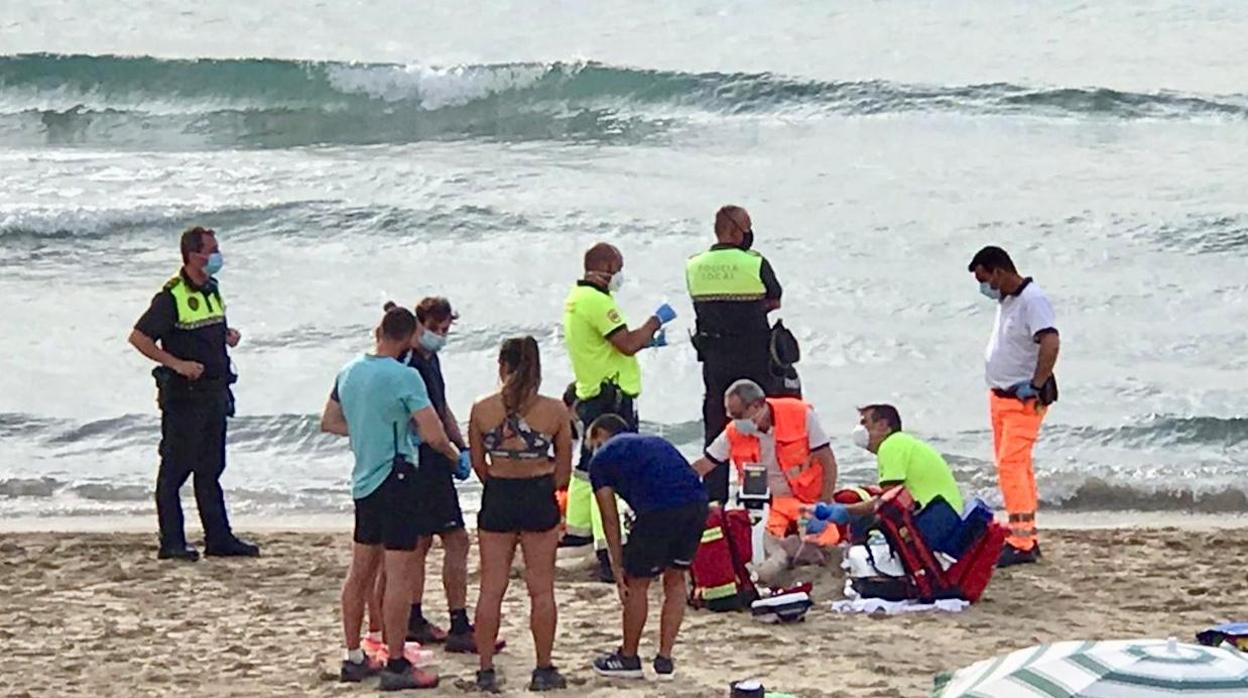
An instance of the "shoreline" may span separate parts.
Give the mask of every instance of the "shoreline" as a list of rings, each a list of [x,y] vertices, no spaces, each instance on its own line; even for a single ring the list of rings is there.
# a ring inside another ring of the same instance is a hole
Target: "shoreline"
[[[1069,531],[1131,529],[1177,529],[1189,531],[1205,531],[1248,528],[1248,513],[1209,514],[1172,511],[1155,512],[1137,511],[1103,511],[1069,512],[1059,511],[1050,513],[1041,512],[1041,530],[1064,530]],[[54,516],[19,516],[0,519],[0,533],[155,533],[156,521],[153,515]],[[349,513],[295,514],[272,516],[246,515],[232,517],[232,526],[239,531],[271,534],[288,532],[333,533],[351,532],[353,516]],[[188,538],[194,539],[201,533],[193,507],[186,508]],[[469,530],[475,530],[473,514],[466,514]]]

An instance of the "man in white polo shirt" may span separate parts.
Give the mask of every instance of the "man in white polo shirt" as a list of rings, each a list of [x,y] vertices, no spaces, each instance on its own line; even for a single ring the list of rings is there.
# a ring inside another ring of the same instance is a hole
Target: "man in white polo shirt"
[[[968,267],[979,283],[981,293],[998,303],[994,327],[986,351],[986,377],[990,393],[990,410],[994,439],[994,452],[999,484],[1009,518],[1010,533],[997,567],[1034,562],[1040,557],[1036,528],[1037,493],[1032,458],[1032,450],[1048,406],[1057,400],[1057,387],[1053,372],[1060,346],[1053,308],[1046,294],[1029,278],[1021,277],[1008,254],[1000,247],[988,246],[977,252]]]

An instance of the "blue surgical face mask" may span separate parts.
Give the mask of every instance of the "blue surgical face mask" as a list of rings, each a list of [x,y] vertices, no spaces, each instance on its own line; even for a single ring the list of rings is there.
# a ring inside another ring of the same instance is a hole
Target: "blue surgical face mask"
[[[440,335],[429,330],[425,330],[422,334],[419,341],[422,347],[429,352],[435,353],[446,346],[447,339],[444,335]]]
[[[979,283],[979,290],[981,294],[995,301],[1000,301],[1002,297],[1000,290],[994,288],[986,281]]]
[[[221,252],[212,252],[209,256],[205,266],[205,272],[210,276],[214,275],[220,272],[223,266],[223,258]]]

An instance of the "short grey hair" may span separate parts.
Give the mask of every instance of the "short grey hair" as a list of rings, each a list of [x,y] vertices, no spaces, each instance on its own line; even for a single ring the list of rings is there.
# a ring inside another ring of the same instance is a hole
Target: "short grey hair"
[[[766,396],[765,392],[760,385],[753,381],[748,379],[738,379],[729,386],[724,395],[725,404],[730,397],[735,396],[744,404],[749,405],[765,400]]]

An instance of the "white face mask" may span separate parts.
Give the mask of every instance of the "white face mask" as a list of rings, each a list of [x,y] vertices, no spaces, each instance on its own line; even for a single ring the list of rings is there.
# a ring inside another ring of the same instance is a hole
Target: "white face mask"
[[[869,449],[870,434],[864,425],[860,424],[855,426],[851,433],[851,438],[854,445],[864,449]]]
[[[760,431],[758,427],[752,419],[745,418],[733,419],[733,424],[738,432],[744,435],[757,435]]]
[[[613,274],[608,284],[608,290],[613,293],[619,291],[623,284],[625,279],[623,271],[622,270]]]

